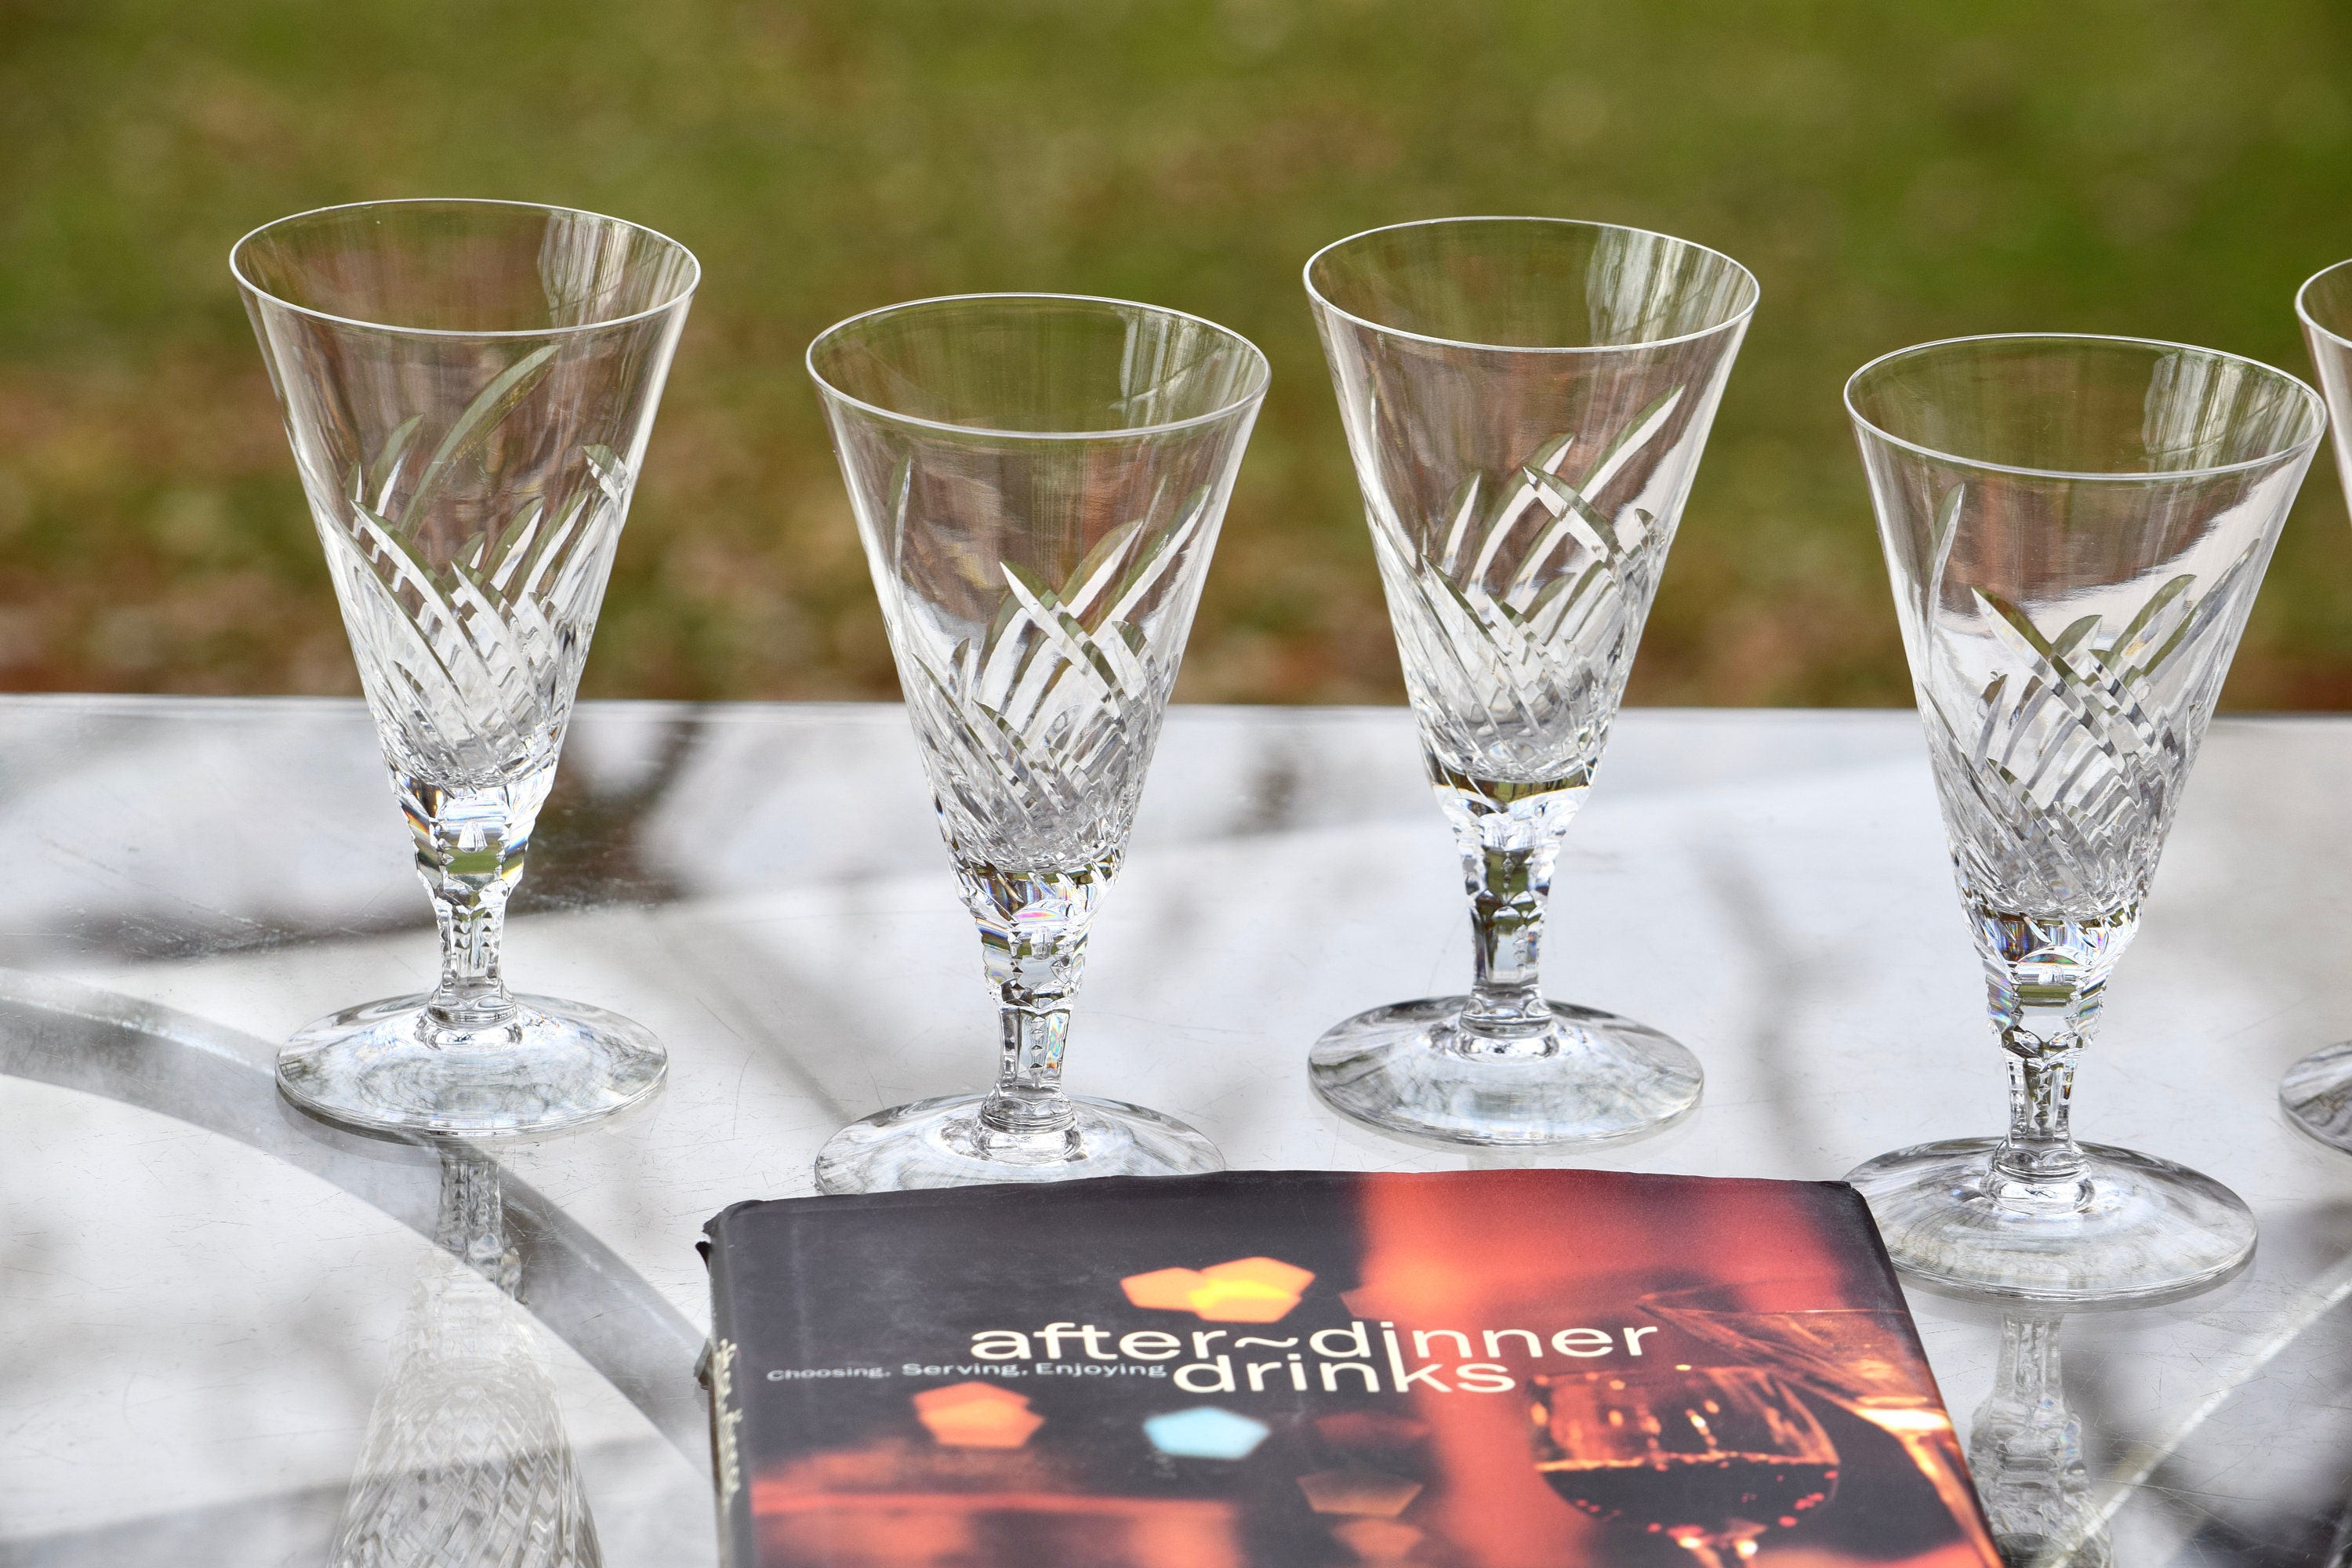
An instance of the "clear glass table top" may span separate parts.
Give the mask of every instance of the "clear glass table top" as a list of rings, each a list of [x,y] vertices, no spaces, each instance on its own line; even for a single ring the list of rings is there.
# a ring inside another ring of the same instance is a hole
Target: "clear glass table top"
[[[269,1073],[278,1042],[309,1019],[359,999],[429,986],[436,947],[364,711],[346,701],[51,697],[0,699],[0,841],[10,897],[0,948],[0,1564],[316,1564],[385,1441],[463,1441],[446,1391],[512,1373],[509,1415],[557,1431],[610,1564],[711,1563],[716,1554],[698,1357],[709,1312],[698,1227],[730,1202],[810,1193],[813,1154],[838,1126],[887,1104],[985,1086],[995,1027],[902,713],[891,706],[583,704],[508,930],[517,985],[597,1003],[649,1025],[672,1053],[668,1089],[618,1124],[501,1153],[505,1225],[530,1314],[465,1298],[432,1243],[443,1176],[431,1152],[331,1132],[281,1105]],[[1994,1508],[2086,1492],[2122,1565],[2336,1563],[2352,1470],[2352,1161],[2293,1132],[2275,1105],[2279,1073],[2311,1048],[2352,1033],[2352,837],[2341,830],[2352,719],[2218,721],[2084,1073],[2080,1133],[2186,1162],[2242,1193],[2263,1227],[2251,1270],[2192,1301],[2044,1321],[1915,1292],[1928,1350],[1964,1434],[1981,1411],[2001,1437]],[[1701,1173],[1831,1178],[1888,1146],[2000,1130],[2006,1082],[1955,894],[1916,723],[1910,713],[1629,710],[1561,861],[1546,979],[1554,995],[1649,1020],[1697,1050],[1709,1074],[1702,1109],[1663,1137],[1561,1163]],[[1310,1096],[1305,1051],[1330,1023],[1411,987],[1446,992],[1469,965],[1458,868],[1402,710],[1189,709],[1171,712],[1129,862],[1096,930],[1068,1065],[1072,1089],[1157,1106],[1207,1131],[1236,1167],[1456,1168],[1475,1162],[1360,1132]]]

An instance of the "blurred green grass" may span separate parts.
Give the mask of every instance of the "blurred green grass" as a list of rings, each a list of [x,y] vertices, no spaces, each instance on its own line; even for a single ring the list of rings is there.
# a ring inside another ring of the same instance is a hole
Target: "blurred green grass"
[[[1765,293],[1682,528],[1633,679],[1635,701],[1901,703],[1908,689],[1839,387],[1853,365],[1906,342],[2002,329],[2126,331],[2203,342],[2305,372],[2289,301],[2300,279],[2352,249],[2352,11],[2316,0],[1592,3],[1589,0],[808,0],[798,4],[621,0],[0,0],[0,687],[215,691],[355,690],[326,578],[224,258],[238,233],[283,212],[372,196],[469,194],[569,203],[646,221],[694,247],[708,267],[588,668],[591,694],[709,698],[891,695],[887,649],[799,354],[827,321],[899,297],[1042,288],[1143,298],[1228,322],[1268,350],[1276,377],[1230,514],[1179,694],[1201,700],[1391,700],[1401,693],[1368,542],[1297,274],[1320,243],[1373,224],[1458,212],[1536,213],[1629,221],[1719,247],[1756,269]],[[2229,692],[2239,707],[2352,708],[2352,548],[2331,464],[2320,460],[2279,552]]]

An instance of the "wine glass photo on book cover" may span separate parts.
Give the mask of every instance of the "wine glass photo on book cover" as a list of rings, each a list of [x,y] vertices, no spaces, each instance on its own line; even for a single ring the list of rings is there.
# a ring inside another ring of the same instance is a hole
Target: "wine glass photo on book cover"
[[[2352,260],[2322,269],[2299,289],[2294,306],[2331,418],[2337,472],[2348,501],[2352,502]],[[2280,1098],[2284,1112],[2299,1130],[2338,1150],[2352,1152],[2352,1039],[2318,1049],[2293,1065],[2281,1079]]]
[[[1063,1060],[1090,925],[1120,863],[1222,518],[1269,375],[1265,355],[1235,332],[1172,310],[1111,300],[1047,295],[987,295],[919,300],[855,317],[821,333],[807,353],[876,584],[908,709],[964,901],[975,922],[1000,1023],[1001,1056],[994,1088],[881,1110],[839,1131],[818,1155],[817,1184],[827,1193],[1222,1169],[1218,1152],[1193,1128],[1144,1107],[1064,1092]]]
[[[2023,334],[1957,340],[1903,350],[1862,367],[1845,389],[1877,517],[1963,906],[1985,973],[1991,1022],[2011,1069],[2011,1126],[2006,1137],[1955,1140],[1892,1152],[1852,1171],[1896,1263],[1920,1279],[1996,1297],[2060,1302],[2158,1298],[2224,1278],[2252,1255],[2256,1227],[2247,1205],[2218,1181],[2159,1158],[2073,1137],[2070,1101],[2078,1057],[2095,1031],[2110,976],[2139,927],[2142,903],[2278,532],[2326,426],[2322,401],[2298,380],[2256,362],[2206,349],[2125,338]]]
[[[1350,1118],[1391,1133],[1443,1145],[1604,1143],[1653,1132],[1687,1114],[1701,1095],[1702,1069],[1688,1049],[1645,1024],[1545,997],[1538,973],[1546,903],[1560,840],[1592,781],[1715,412],[1759,293],[1753,276],[1727,256],[1662,235],[1598,224],[1533,218],[1462,218],[1380,228],[1331,245],[1308,260],[1305,276],[1358,476],[1428,773],[1463,858],[1476,967],[1470,994],[1386,1005],[1338,1024],[1312,1048],[1309,1075],[1319,1096]]]
[[[1673,1371],[1538,1375],[1531,1383],[1535,1467],[1553,1490],[1572,1507],[1618,1534],[1664,1536],[1687,1553],[1694,1568],[1735,1568],[1756,1554],[1759,1540],[1770,1531],[1792,1529],[1835,1498],[1840,1458],[1829,1435],[1802,1400],[1770,1373],[1753,1368],[1677,1368]]]
[[[238,242],[230,259],[277,395],[375,726],[442,935],[440,978],[433,991],[349,1007],[300,1030],[280,1056],[278,1079],[290,1100],[332,1121],[377,1131],[473,1137],[550,1132],[603,1117],[655,1091],[666,1074],[666,1052],[644,1027],[599,1007],[509,991],[500,962],[503,918],[553,775],[612,561],[699,268],[688,249],[641,226],[572,209],[505,202],[420,199],[330,207],[267,224]]]
[[[1854,1415],[1895,1440],[1914,1468],[1930,1483],[1948,1513],[1990,1562],[1997,1555],[1970,1484],[1952,1421],[1940,1404],[1933,1376],[1908,1317],[1898,1306],[1824,1306],[1819,1280],[1799,1278],[1684,1288],[1645,1296],[1640,1302],[1641,1310],[1741,1363],[1767,1363],[1790,1382]]]

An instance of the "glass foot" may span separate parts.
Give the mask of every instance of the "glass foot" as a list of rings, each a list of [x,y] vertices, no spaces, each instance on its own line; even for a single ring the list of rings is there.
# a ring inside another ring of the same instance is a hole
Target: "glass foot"
[[[277,1075],[281,1090],[298,1105],[321,1119],[362,1131],[472,1138],[546,1134],[577,1127],[614,1113],[654,1094],[666,1078],[667,1051],[646,1029],[626,1018],[591,1005],[518,994],[516,1019],[507,1026],[478,1031],[466,1049],[428,1044],[421,994],[367,1004],[319,1019],[297,1033],[279,1055]]]
[[[1992,1156],[2002,1140],[1979,1138],[1937,1142],[1888,1152],[1856,1168],[1846,1176],[1867,1201],[1896,1266],[1921,1282],[1972,1296],[2069,1304],[2141,1300],[2186,1294],[2223,1280],[2249,1261],[2257,1241],[2254,1217],[2239,1196],[2208,1176],[2165,1160],[2109,1145],[2081,1144],[2086,1165],[2080,1195],[2071,1206],[2033,1214],[2002,1203],[1993,1193]]]
[[[1704,1079],[1698,1060],[1685,1047],[1649,1026],[1610,1014],[1556,1002],[1549,1004],[1557,1024],[1543,1034],[1475,1056],[1453,1048],[1465,996],[1408,1002],[1373,1010],[1341,1022],[1321,1037],[1310,1054],[1308,1077],[1324,1101],[1356,1121],[1396,1136],[1447,1146],[1593,1145],[1631,1140],[1662,1131],[1695,1109]]]
[[[2306,1134],[2336,1149],[2352,1152],[2352,1041],[2346,1040],[2314,1052],[2294,1064],[2281,1079],[2280,1103],[2289,1121]]]
[[[832,1194],[930,1188],[1006,1182],[1050,1182],[1103,1176],[1195,1174],[1224,1170],[1223,1158],[1210,1140],[1185,1123],[1138,1105],[1073,1096],[1077,1120],[1066,1132],[1012,1135],[983,1130],[977,1114],[984,1096],[966,1094],[913,1102],[877,1112],[841,1130],[821,1150],[814,1164],[818,1190]]]

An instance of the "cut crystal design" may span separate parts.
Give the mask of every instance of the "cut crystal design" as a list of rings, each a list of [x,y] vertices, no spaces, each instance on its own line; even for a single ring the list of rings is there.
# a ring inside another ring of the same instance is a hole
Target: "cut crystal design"
[[[1210,514],[1211,492],[1205,487],[1193,492],[1171,523],[1155,530],[1142,518],[1113,529],[1057,588],[1017,563],[999,562],[1005,589],[983,632],[960,639],[943,661],[910,637],[908,700],[946,832],[959,854],[1003,868],[1042,869],[1101,864],[1115,855],[1130,827],[1176,667],[1159,656],[1139,623]]]
[[[2006,1137],[1949,1140],[1886,1152],[1851,1172],[1895,1262],[1914,1277],[1950,1289],[2048,1304],[2160,1299],[2214,1284],[2243,1266],[2255,1244],[2252,1212],[2221,1183],[2160,1159],[2072,1137],[2071,1098],[2081,1052],[2094,1037],[2113,973],[2126,949],[2268,558],[2325,425],[2317,397],[2272,368],[2210,351],[2134,339],[2020,335],[1958,340],[1896,352],[1855,373],[1845,395],[1864,461],[1964,908],[1986,978],[1987,1014],[2010,1070],[2011,1122]]]
[[[1000,1064],[995,1089],[878,1111],[838,1133],[818,1156],[817,1182],[826,1193],[992,1182],[1220,1169],[1215,1150],[1191,1127],[1138,1106],[1069,1096],[1060,1083],[1090,921],[1118,869],[1230,489],[1266,380],[1264,357],[1243,339],[1198,319],[1115,300],[1013,295],[912,302],[837,324],[809,353],[866,552],[918,743],[999,1013]]]
[[[1515,783],[1586,782],[1622,691],[1673,530],[1652,510],[1630,500],[1605,518],[1591,503],[1664,427],[1685,394],[1679,386],[1643,409],[1594,460],[1580,486],[1562,475],[1577,439],[1573,434],[1553,437],[1508,476],[1470,475],[1455,492],[1439,529],[1373,529],[1375,546],[1391,590],[1392,619],[1424,738],[1438,762],[1468,778]],[[1415,548],[1411,540],[1437,536],[1435,549]]]
[[[442,938],[441,980],[432,992],[347,1007],[302,1029],[280,1057],[279,1082],[293,1102],[342,1124],[374,1131],[479,1137],[577,1127],[646,1098],[662,1083],[667,1058],[646,1029],[598,1008],[512,993],[503,974],[501,925],[553,775],[637,471],[698,271],[691,256],[664,236],[596,215],[513,203],[415,201],[323,209],[269,224],[240,242],[232,258],[278,401],[375,726]]]
[[[2262,544],[2246,548],[2201,590],[2195,572],[2164,579],[2118,626],[2101,612],[2076,616],[2050,635],[2016,602],[1969,584],[1966,623],[1933,638],[1932,666],[1921,691],[1937,781],[1961,874],[1972,898],[1995,910],[2092,920],[2137,903],[2153,874],[2196,749],[2227,673],[2231,639],[2206,635],[2218,624],[2242,622],[2261,579]],[[1942,546],[1926,599],[1931,614],[1946,602],[1946,574],[1966,486],[1955,486],[1938,512]],[[1963,657],[1961,640],[1978,645]]]
[[[555,349],[549,344],[496,377],[454,422],[395,509],[422,416],[402,422],[367,467],[354,465],[339,503],[313,507],[371,708],[394,765],[449,787],[488,787],[525,773],[554,758],[578,684],[629,500],[633,477],[621,457],[601,443],[582,445],[577,468],[551,477],[570,493],[530,499],[502,527],[477,531],[442,556],[419,537],[447,526],[432,510],[445,473],[496,436],[504,418],[545,374]]]

